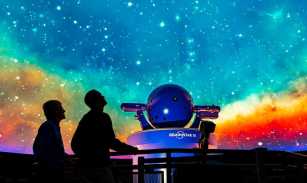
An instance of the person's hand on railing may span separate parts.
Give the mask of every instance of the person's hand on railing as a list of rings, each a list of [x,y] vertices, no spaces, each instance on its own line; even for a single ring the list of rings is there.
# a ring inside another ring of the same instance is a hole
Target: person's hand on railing
[[[128,151],[132,153],[134,153],[138,152],[139,149],[137,147],[131,146],[130,147]]]
[[[123,145],[121,149],[117,150],[117,152],[119,152],[131,154],[136,154],[134,153],[138,152],[139,149],[136,147],[123,143],[122,145]]]

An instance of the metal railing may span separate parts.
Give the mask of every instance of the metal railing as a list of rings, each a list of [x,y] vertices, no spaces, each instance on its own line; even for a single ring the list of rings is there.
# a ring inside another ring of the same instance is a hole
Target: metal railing
[[[228,150],[212,149],[205,152],[199,149],[153,149],[151,150],[143,150],[133,153],[112,152],[110,156],[114,157],[126,155],[133,155],[135,160],[137,156],[137,163],[133,165],[132,169],[137,171],[138,177],[138,183],[144,183],[145,181],[144,177],[148,169],[149,170],[158,170],[165,169],[166,183],[172,183],[174,179],[172,174],[172,170],[178,168],[188,168],[210,166],[210,161],[220,162],[219,166],[230,167],[245,167],[254,170],[255,174],[255,179],[257,183],[261,183],[265,182],[266,177],[269,176],[268,170],[272,170],[277,169],[286,171],[290,168],[295,171],[298,181],[304,183],[306,174],[307,156],[302,154],[279,151],[268,151],[265,149],[243,150]],[[158,153],[160,157],[151,157],[148,155],[153,155]],[[186,156],[177,157],[181,153]]]

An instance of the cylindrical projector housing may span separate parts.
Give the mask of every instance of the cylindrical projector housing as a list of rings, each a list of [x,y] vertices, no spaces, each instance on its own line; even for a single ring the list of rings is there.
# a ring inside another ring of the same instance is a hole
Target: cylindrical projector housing
[[[121,105],[121,109],[126,112],[135,112],[144,111],[146,110],[146,106],[145,104],[137,103],[122,103]]]

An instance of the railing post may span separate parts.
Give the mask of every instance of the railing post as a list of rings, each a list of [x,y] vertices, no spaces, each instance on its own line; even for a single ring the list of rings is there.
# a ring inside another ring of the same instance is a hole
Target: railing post
[[[142,156],[140,157],[138,157],[138,183],[144,183],[144,171],[145,173],[144,166],[144,157]]]
[[[298,173],[298,178],[297,182],[302,183],[304,182],[304,175],[305,171],[304,168],[304,164],[303,163],[298,161],[299,160],[296,160],[296,164]]]
[[[172,183],[172,177],[171,170],[172,172],[171,163],[171,152],[167,152],[166,155],[166,173],[167,183]]]
[[[264,153],[262,151],[264,150],[260,149],[256,149],[255,151],[256,159],[256,171],[257,183],[263,183],[264,181],[264,166],[263,157]]]

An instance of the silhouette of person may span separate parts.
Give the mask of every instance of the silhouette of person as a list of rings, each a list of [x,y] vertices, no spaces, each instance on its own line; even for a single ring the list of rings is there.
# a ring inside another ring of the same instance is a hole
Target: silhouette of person
[[[62,119],[65,119],[65,111],[62,106],[61,102],[57,100],[49,100],[43,104],[43,110],[47,120],[40,126],[36,137],[33,144],[33,149],[34,155],[38,162],[38,171],[39,177],[38,175],[39,182],[63,182],[64,167],[64,163],[65,153],[59,124]]]
[[[107,103],[104,97],[101,93],[96,90],[91,90],[86,94],[84,99],[85,103],[91,110],[83,116],[79,123],[71,142],[71,146],[73,151],[80,160],[80,165],[81,181],[88,182],[104,182],[111,183],[116,182],[112,173],[110,157],[110,148],[117,151],[132,152],[137,150],[137,148],[124,143],[123,143],[115,137],[115,134],[112,126],[112,122],[110,117],[107,113],[103,112],[104,108]]]

